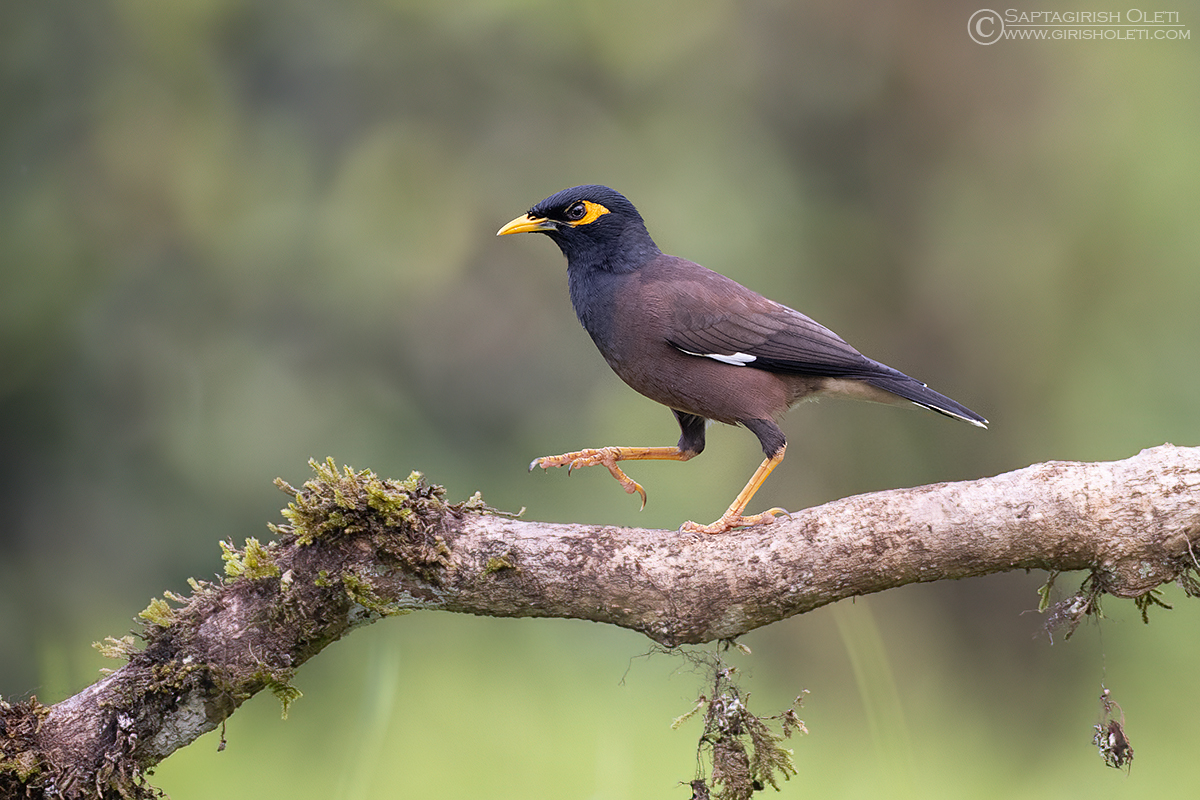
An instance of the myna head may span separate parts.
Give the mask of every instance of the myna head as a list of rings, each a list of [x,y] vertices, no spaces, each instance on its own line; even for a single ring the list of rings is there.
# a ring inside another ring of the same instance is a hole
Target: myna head
[[[615,272],[625,272],[637,269],[660,253],[645,227],[643,219],[632,203],[615,190],[599,185],[584,185],[563,190],[535,204],[527,214],[511,221],[497,232],[497,236],[526,232],[545,233],[559,246],[572,268],[595,268]]]

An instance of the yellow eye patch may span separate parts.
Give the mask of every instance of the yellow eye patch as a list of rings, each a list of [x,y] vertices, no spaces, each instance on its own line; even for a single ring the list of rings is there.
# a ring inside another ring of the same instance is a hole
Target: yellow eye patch
[[[587,200],[581,201],[585,209],[585,214],[580,219],[568,222],[569,225],[576,227],[592,223],[601,216],[605,214],[611,213],[605,206]]]

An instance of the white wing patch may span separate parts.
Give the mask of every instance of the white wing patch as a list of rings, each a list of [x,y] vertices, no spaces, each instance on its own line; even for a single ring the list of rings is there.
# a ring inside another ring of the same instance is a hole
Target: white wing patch
[[[695,356],[709,358],[728,364],[736,366],[744,366],[753,362],[758,358],[756,356],[739,352],[731,354],[710,354],[696,353],[681,349],[681,352]]]

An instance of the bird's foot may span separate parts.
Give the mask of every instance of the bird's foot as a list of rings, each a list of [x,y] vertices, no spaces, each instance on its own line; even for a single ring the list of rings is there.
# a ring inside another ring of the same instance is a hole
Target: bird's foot
[[[701,525],[691,521],[684,522],[679,531],[686,532],[713,534],[725,533],[738,528],[774,523],[778,514],[786,515],[790,513],[785,509],[776,507],[755,515],[745,516],[735,513],[726,512],[720,519],[708,525]]]
[[[636,492],[641,498],[641,508],[645,507],[647,496],[643,487],[624,473],[616,464],[622,457],[621,447],[603,447],[571,452],[555,456],[538,457],[529,466],[530,471],[538,467],[545,469],[566,466],[569,474],[573,469],[599,465],[606,467],[612,476],[619,482],[626,493],[632,494]]]

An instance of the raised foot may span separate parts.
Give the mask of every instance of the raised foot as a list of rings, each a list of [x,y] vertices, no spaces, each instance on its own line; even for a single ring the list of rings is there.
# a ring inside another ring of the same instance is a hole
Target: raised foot
[[[600,465],[606,467],[612,476],[619,482],[626,493],[632,494],[636,492],[641,498],[641,508],[645,507],[647,496],[642,486],[627,476],[616,464],[622,458],[621,447],[605,447],[588,449],[553,456],[539,457],[531,462],[529,471],[539,467],[545,470],[554,467],[568,466],[568,474],[574,469],[583,467]]]
[[[728,512],[715,522],[708,525],[701,525],[691,521],[684,522],[680,529],[683,532],[689,532],[711,534],[725,533],[738,528],[775,523],[777,515],[786,515],[790,513],[785,509],[776,507],[756,515],[744,516]]]

